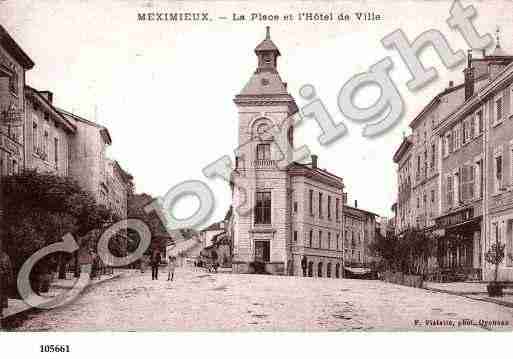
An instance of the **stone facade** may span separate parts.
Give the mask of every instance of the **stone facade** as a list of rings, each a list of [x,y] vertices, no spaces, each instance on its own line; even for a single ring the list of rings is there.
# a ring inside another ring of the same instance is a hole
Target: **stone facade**
[[[70,142],[76,132],[76,128],[56,109],[52,106],[52,99],[53,95],[49,92],[40,92],[26,85],[25,90],[25,104],[24,139],[25,169],[33,169],[39,172],[50,173],[63,176],[69,175]]]
[[[281,167],[281,161],[285,158],[290,159],[291,153],[288,144],[293,145],[293,124],[297,114],[297,108],[277,70],[277,58],[281,54],[268,35],[255,50],[258,60],[257,69],[240,94],[235,97],[239,115],[239,147],[236,152],[236,168],[232,174],[233,194],[233,268],[235,272],[249,272],[251,262],[262,262],[269,273],[302,275],[301,259],[306,256],[312,276],[334,276],[336,266],[340,270],[343,262],[342,253],[343,240],[342,204],[343,184],[342,179],[316,167],[316,158],[311,165],[293,164]],[[281,135],[275,133],[279,128]],[[335,218],[337,211],[340,218]]]
[[[374,240],[377,227],[376,224],[376,214],[357,208],[357,204],[355,202],[355,207],[344,205],[344,261],[347,266],[360,267],[369,265],[374,260],[369,250],[369,246]]]
[[[399,194],[396,209],[396,230],[399,235],[408,228],[422,229],[437,237],[436,256],[433,267],[450,271],[452,278],[490,279],[490,270],[483,259],[494,237],[505,242],[507,248],[513,248],[511,237],[511,223],[509,214],[513,204],[508,200],[513,172],[505,169],[511,168],[510,151],[510,142],[513,138],[513,129],[507,120],[511,114],[511,91],[508,80],[502,77],[512,65],[513,57],[505,54],[498,44],[496,48],[489,56],[483,52],[478,57],[469,51],[467,67],[464,71],[464,82],[456,87],[452,84],[432,100],[411,123],[412,134],[405,139],[394,156],[394,161],[398,164]],[[503,277],[510,278],[508,262],[506,258],[501,273]],[[407,217],[405,210],[406,206],[412,214]],[[409,187],[404,184],[409,182],[413,184]],[[406,164],[411,170],[404,170]]]
[[[25,75],[26,71],[32,69],[34,65],[33,61],[27,55],[0,24],[0,176],[16,173],[23,167],[24,160],[23,141],[23,128],[24,106],[25,105],[24,94]]]

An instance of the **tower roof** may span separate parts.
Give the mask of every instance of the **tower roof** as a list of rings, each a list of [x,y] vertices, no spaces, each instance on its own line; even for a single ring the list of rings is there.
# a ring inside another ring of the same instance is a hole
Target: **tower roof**
[[[257,53],[265,51],[272,51],[276,52],[279,57],[281,55],[279,50],[275,44],[273,42],[270,37],[270,28],[268,25],[266,28],[266,36],[264,40],[255,48],[255,53]]]
[[[501,28],[497,27],[496,32],[496,45],[494,50],[491,56],[501,57],[502,56],[510,56],[501,48],[500,41],[500,29]]]

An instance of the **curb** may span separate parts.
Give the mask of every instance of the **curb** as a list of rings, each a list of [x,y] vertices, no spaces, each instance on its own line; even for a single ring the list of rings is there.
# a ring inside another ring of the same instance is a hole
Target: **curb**
[[[0,326],[3,330],[13,331],[22,324],[27,315],[38,312],[38,311],[42,312],[59,308],[45,309],[41,309],[33,307],[30,307],[27,309],[11,315],[5,318],[2,318],[2,322]],[[117,273],[112,276],[103,280],[94,282],[92,280],[89,285],[85,287],[83,291],[80,295],[81,296],[97,286],[110,281],[121,277],[123,273]],[[70,289],[73,287],[67,286],[62,286],[57,285],[52,288],[65,289]]]
[[[495,304],[510,308],[513,308],[513,303],[492,298],[478,298],[470,296],[473,295],[477,295],[482,293],[475,294],[477,293],[468,293],[456,292],[445,290],[440,289],[430,288],[423,287],[422,289],[433,292],[437,293],[441,293],[453,295],[462,297],[467,298],[472,300],[486,302]]]

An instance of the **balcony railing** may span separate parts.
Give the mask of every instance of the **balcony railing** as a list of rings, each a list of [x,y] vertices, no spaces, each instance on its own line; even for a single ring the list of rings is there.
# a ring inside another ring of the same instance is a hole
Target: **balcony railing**
[[[253,163],[254,168],[272,168],[276,167],[276,162],[275,160],[271,160],[265,159],[263,160],[254,160]]]

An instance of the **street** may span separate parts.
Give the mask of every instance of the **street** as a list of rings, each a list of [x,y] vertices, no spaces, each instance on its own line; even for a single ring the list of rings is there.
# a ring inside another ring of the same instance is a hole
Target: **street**
[[[136,271],[126,272],[119,278],[101,284],[87,292],[75,302],[65,307],[30,315],[17,331],[84,331],[107,330],[138,331],[143,330],[168,331],[237,330],[247,331],[258,330],[326,331],[367,330],[448,330],[455,329],[482,330],[491,329],[478,325],[479,320],[507,321],[508,324],[491,328],[497,330],[512,330],[513,309],[493,304],[451,295],[375,281],[343,279],[306,278],[257,275],[245,275],[225,273],[211,274],[201,270],[178,268],[173,282],[166,281],[168,274],[162,271],[158,281],[151,281],[151,271],[141,274]],[[458,328],[458,323],[465,319],[473,320],[476,324],[468,324]]]

